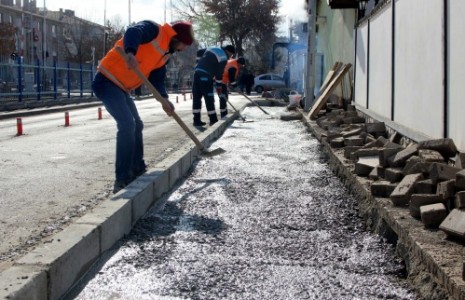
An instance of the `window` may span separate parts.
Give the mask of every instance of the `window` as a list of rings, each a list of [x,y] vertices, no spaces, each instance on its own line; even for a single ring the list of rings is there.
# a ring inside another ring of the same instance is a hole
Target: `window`
[[[56,37],[56,25],[52,25],[51,32],[52,30],[52,36],[55,37]]]
[[[12,24],[13,24],[13,16],[9,16],[9,23]]]
[[[262,76],[258,79],[261,80],[271,80],[271,76],[269,75],[265,75],[263,76]]]
[[[0,13],[0,23],[3,22],[3,15],[4,14]]]

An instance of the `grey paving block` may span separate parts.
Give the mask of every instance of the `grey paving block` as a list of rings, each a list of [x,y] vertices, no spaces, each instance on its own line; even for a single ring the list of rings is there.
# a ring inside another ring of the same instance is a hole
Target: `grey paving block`
[[[365,132],[365,129],[361,127],[346,131],[344,131],[341,133],[343,138],[349,138],[347,137],[357,136],[361,134],[363,132]]]
[[[368,156],[364,157],[360,157],[358,161],[356,162],[355,167],[354,173],[360,176],[368,176],[371,171],[375,167],[379,164],[378,156]]]
[[[384,177],[384,178],[390,182],[394,183],[395,182],[399,182],[403,179],[404,175],[401,169],[399,168],[385,168]]]
[[[348,159],[350,159],[355,151],[356,151],[362,148],[361,146],[347,146],[345,147],[344,148],[344,157]],[[357,158],[358,160],[358,157]]]
[[[394,155],[388,158],[389,165],[392,167],[404,167],[406,163],[407,160],[412,156],[417,154],[418,152],[418,145],[412,145],[398,152]]]
[[[465,153],[458,152],[455,158],[455,162],[454,166],[458,168],[465,169]]]
[[[384,122],[378,122],[374,123],[366,123],[366,132],[369,133],[373,134],[376,133],[385,133],[386,131],[386,127]]]
[[[450,198],[454,195],[456,190],[455,185],[455,181],[453,178],[452,180],[448,180],[441,182],[437,184],[437,191],[436,193],[441,196],[441,198],[445,200]]]
[[[335,138],[331,140],[330,145],[333,148],[340,148],[344,147],[344,140],[341,136],[341,138]]]
[[[414,185],[414,193],[421,194],[432,194],[436,193],[437,187],[437,185],[433,183],[431,179],[425,179],[427,180],[423,180],[417,181]]]
[[[385,148],[379,152],[379,161],[380,165],[384,167],[388,167],[389,165],[389,161],[388,159],[396,154],[402,150],[402,148]]]
[[[408,205],[410,198],[411,194],[413,194],[414,184],[418,181],[423,179],[423,175],[421,173],[417,174],[413,174],[405,176],[390,195],[390,198],[394,205],[399,206],[404,206]]]
[[[440,225],[439,228],[447,234],[452,236],[457,237],[463,240],[465,239],[465,210],[459,209],[453,209],[447,216],[444,220]]]
[[[456,175],[461,169],[456,168],[452,166],[442,163],[432,163],[430,168],[429,171],[429,175],[430,179],[432,179],[433,183],[437,183],[441,181],[453,179],[456,179]]]
[[[433,204],[422,206],[420,208],[421,219],[425,227],[433,228],[437,228],[444,221],[448,214],[445,205],[442,203],[435,203],[437,204]]]
[[[435,150],[425,149],[419,149],[419,153],[418,156],[423,160],[427,162],[444,162],[445,160],[441,153]]]
[[[370,190],[373,196],[378,197],[386,198],[389,197],[396,187],[398,185],[387,181],[381,180],[379,181],[373,182],[370,187]]]
[[[457,152],[457,148],[453,140],[449,138],[444,138],[440,139],[434,139],[430,140],[422,141],[418,143],[419,149],[424,149],[435,150],[441,153],[445,158],[453,157],[455,156]]]
[[[465,207],[465,191],[460,191],[455,194],[454,204],[454,208],[460,209],[464,209]]]
[[[412,217],[419,218],[421,217],[420,208],[422,206],[439,203],[443,203],[444,200],[438,195],[434,194],[412,194],[409,203],[409,208],[410,214]]]
[[[359,137],[347,137],[349,138],[344,138],[344,145],[349,146],[363,146],[364,144],[364,139]]]
[[[169,181],[169,169],[162,168],[157,166],[154,168],[150,169],[147,173],[154,176],[154,195],[155,199],[159,199],[162,195],[170,190]]]
[[[455,178],[455,183],[457,188],[461,190],[465,190],[465,170],[460,170],[460,171],[456,173]]]

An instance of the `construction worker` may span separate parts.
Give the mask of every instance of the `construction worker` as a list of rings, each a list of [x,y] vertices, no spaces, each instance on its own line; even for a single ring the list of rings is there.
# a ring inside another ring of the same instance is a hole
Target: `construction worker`
[[[202,105],[201,101],[202,97],[204,98],[211,126],[219,121],[217,115],[215,108],[214,99],[214,79],[215,81],[215,87],[218,94],[221,94],[223,72],[228,60],[235,52],[234,46],[229,45],[222,48],[218,47],[210,47],[204,50],[199,50],[197,54],[202,56],[198,60],[194,73],[194,77],[192,89],[193,101],[193,122],[194,126],[203,126],[207,124],[201,121],[201,109]]]
[[[105,107],[115,120],[117,125],[116,145],[115,180],[113,192],[117,192],[146,171],[146,165],[143,158],[143,138],[142,134],[143,124],[133,100],[130,96],[130,91],[140,86],[142,81],[133,70],[136,66],[156,88],[164,98],[168,100],[162,107],[169,117],[174,111],[174,106],[168,99],[168,95],[164,84],[166,72],[165,65],[171,54],[177,51],[182,51],[194,41],[192,26],[189,22],[179,22],[161,25],[151,21],[142,21],[129,27],[123,36],[105,56],[98,67],[98,71],[92,83],[92,87],[95,94],[103,103]],[[116,47],[120,47],[126,52],[128,59],[126,60],[116,51]]]
[[[231,85],[232,89],[236,89],[238,85],[238,78],[241,68],[245,66],[245,60],[243,57],[239,57],[236,59],[229,59],[226,65],[224,70],[223,77],[222,92],[220,96],[220,105],[221,117],[224,118],[228,114],[227,107],[227,101],[229,92],[227,86],[227,85]]]

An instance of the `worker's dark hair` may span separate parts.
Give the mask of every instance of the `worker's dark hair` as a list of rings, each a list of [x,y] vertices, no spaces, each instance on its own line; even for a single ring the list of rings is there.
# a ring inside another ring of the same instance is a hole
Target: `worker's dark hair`
[[[228,45],[222,48],[225,50],[226,50],[232,54],[235,54],[236,50],[234,46],[230,45]]]
[[[204,54],[206,50],[204,47],[204,49],[200,49],[196,52],[196,56],[197,58],[201,58]]]
[[[245,57],[240,57],[237,59],[237,63],[243,65],[247,64],[246,63],[245,59],[243,58]]]

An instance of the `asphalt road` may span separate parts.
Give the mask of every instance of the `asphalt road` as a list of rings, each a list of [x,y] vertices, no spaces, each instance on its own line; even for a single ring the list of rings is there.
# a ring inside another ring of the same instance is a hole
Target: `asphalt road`
[[[36,244],[45,241],[50,236],[90,209],[102,200],[110,196],[114,179],[114,161],[116,126],[111,116],[103,110],[103,120],[98,120],[97,107],[69,111],[70,127],[65,127],[64,111],[34,116],[26,116],[22,118],[24,135],[16,137],[16,118],[0,120],[0,271],[10,266],[15,259],[26,253]],[[146,99],[135,103],[144,122],[145,160],[149,167],[153,166],[179,147],[191,141],[174,120],[166,116],[158,102],[153,99]],[[200,132],[192,125],[191,102],[188,94],[186,102],[180,94],[178,104],[175,95],[171,95],[171,100],[175,104],[177,113],[194,132]],[[231,102],[238,108],[249,102],[241,96],[231,96]],[[208,119],[203,108],[204,119]]]

